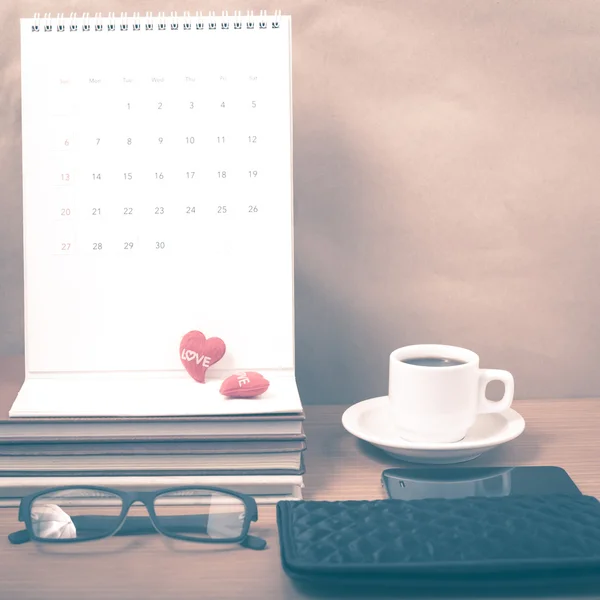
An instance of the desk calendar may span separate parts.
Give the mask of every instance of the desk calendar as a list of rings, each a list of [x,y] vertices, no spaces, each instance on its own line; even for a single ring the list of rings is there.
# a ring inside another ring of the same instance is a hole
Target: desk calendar
[[[229,402],[227,411],[275,412],[300,409],[294,374],[292,157],[291,152],[291,18],[262,12],[258,15],[82,16],[21,19],[26,380],[10,416],[206,413],[223,411],[223,401],[216,392],[221,378],[234,370],[257,369],[272,381],[271,389],[261,403]],[[217,379],[203,386],[189,380],[178,359],[180,337],[193,328],[226,341],[227,355],[210,373]]]

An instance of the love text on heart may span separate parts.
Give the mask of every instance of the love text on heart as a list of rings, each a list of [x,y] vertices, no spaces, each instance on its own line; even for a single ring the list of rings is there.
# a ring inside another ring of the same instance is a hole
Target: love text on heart
[[[250,383],[250,380],[245,372],[237,375],[238,385],[239,387],[243,387],[245,385]]]
[[[183,348],[181,355],[182,360],[189,362],[194,362],[198,365],[202,364],[201,365],[207,368],[209,367],[212,360],[210,356],[200,355],[196,351],[190,350]]]

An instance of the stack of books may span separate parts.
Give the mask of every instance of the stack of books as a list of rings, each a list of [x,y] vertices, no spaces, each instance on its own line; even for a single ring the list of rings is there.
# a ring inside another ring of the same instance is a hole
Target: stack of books
[[[303,453],[306,446],[303,426],[304,414],[294,382],[289,381],[290,393],[283,402],[281,396],[250,399],[219,399],[205,403],[197,402],[186,410],[175,401],[166,404],[172,414],[143,414],[144,404],[133,402],[118,409],[108,401],[103,404],[62,402],[50,394],[47,406],[36,395],[28,394],[26,385],[12,406],[0,406],[0,506],[16,506],[23,495],[45,488],[66,485],[96,485],[131,490],[150,490],[182,485],[224,487],[253,495],[259,503],[273,503],[283,499],[300,499],[302,495],[304,466]],[[195,382],[182,380],[180,385],[193,389]],[[91,407],[104,406],[103,411]],[[153,384],[160,389],[160,381]]]

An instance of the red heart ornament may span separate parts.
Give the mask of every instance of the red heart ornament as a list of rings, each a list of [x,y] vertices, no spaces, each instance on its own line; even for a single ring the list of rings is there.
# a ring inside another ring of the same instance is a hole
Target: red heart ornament
[[[207,369],[219,361],[225,353],[226,349],[224,341],[217,337],[213,337],[206,339],[203,333],[199,331],[191,331],[183,336],[180,345],[180,359],[185,369],[192,378],[200,383],[204,383]]]
[[[269,387],[270,383],[260,373],[252,371],[248,371],[235,374],[228,377],[224,380],[220,388],[220,393],[226,397],[237,398],[251,398],[259,395],[265,392]]]

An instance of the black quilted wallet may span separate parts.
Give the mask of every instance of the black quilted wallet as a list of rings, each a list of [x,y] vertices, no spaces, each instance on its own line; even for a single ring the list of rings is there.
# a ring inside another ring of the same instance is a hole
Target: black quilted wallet
[[[356,501],[282,501],[276,506],[282,565],[288,576],[304,581],[361,584],[392,584],[415,589],[444,589],[525,587],[534,588],[564,584],[571,590],[578,584],[600,586],[600,504],[596,498],[585,496],[549,495],[528,496],[484,498]]]

